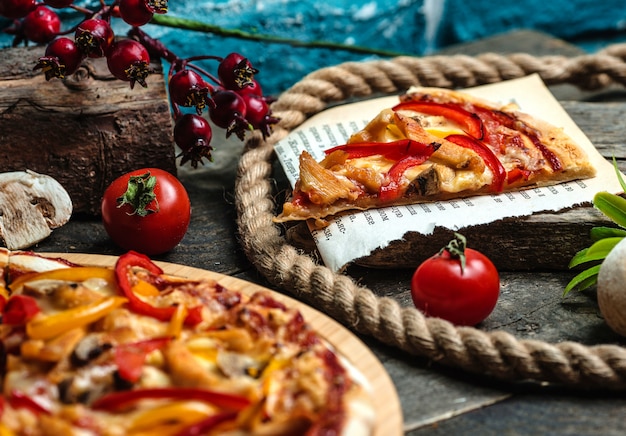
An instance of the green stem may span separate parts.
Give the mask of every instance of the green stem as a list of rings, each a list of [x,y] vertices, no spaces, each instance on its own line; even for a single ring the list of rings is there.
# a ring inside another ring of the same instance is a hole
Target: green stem
[[[219,36],[239,38],[239,39],[290,45],[294,47],[315,48],[321,48],[347,51],[356,53],[376,55],[387,57],[405,56],[414,54],[357,46],[343,44],[326,41],[304,41],[263,34],[246,32],[238,29],[228,29],[194,20],[164,15],[155,14],[150,23],[162,26],[214,34]]]

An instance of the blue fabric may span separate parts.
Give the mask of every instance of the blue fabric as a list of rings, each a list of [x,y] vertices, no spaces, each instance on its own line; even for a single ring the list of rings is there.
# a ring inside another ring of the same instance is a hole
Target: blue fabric
[[[588,51],[594,51],[609,43],[625,39],[626,15],[626,2],[622,0],[527,0],[510,1],[476,0],[344,0],[329,2],[310,0],[229,0],[213,1],[169,0],[169,15],[193,19],[231,29],[237,28],[250,32],[307,41],[325,41],[380,49],[412,55],[424,55],[446,46],[469,41],[516,29],[537,29],[577,44]],[[170,50],[182,57],[210,54],[223,56],[235,50],[248,57],[261,71],[258,77],[266,93],[276,94],[288,88],[309,72],[327,66],[349,61],[360,61],[378,57],[341,50],[303,48],[281,44],[249,41],[152,25],[143,27],[151,36],[161,39]],[[80,16],[63,9],[62,16],[65,28],[75,25]],[[117,20],[113,30],[123,35],[129,27]],[[10,46],[11,36],[1,35],[0,46]],[[96,0],[81,0],[76,3],[85,6],[96,4]],[[207,69],[215,72],[215,62],[202,64]],[[0,28],[10,24],[6,19],[0,21]]]

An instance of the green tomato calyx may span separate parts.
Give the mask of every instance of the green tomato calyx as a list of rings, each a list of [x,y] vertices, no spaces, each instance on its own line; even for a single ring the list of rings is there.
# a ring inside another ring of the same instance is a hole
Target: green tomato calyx
[[[445,251],[447,251],[452,259],[459,259],[461,266],[461,272],[463,275],[466,264],[466,260],[465,251],[467,244],[466,238],[462,235],[455,232],[454,235],[455,236],[446,246],[441,249],[439,253],[441,255]]]
[[[159,211],[158,202],[154,191],[157,181],[156,177],[151,175],[149,171],[144,174],[135,176],[130,176],[128,183],[126,192],[117,199],[118,208],[126,204],[130,205],[132,212],[128,215],[137,215],[143,217]],[[154,201],[154,208],[147,207]]]

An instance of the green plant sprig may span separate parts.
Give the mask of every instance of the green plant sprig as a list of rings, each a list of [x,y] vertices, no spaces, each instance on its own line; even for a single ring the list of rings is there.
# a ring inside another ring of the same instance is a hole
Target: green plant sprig
[[[150,23],[161,26],[213,34],[218,36],[229,37],[246,40],[279,44],[286,44],[293,47],[316,48],[339,50],[363,54],[378,55],[384,57],[391,57],[411,55],[409,52],[402,52],[352,45],[317,40],[311,41],[304,41],[253,32],[248,32],[238,29],[226,29],[222,27],[190,19],[164,15],[155,14]]]
[[[607,192],[599,192],[594,196],[593,204],[596,208],[615,223],[620,228],[601,226],[592,228],[590,232],[592,243],[590,247],[581,250],[574,255],[569,264],[570,269],[586,263],[593,263],[593,265],[577,274],[567,285],[564,290],[563,296],[567,295],[573,289],[584,290],[596,284],[602,262],[610,252],[626,235],[626,199],[618,195]],[[617,166],[616,158],[613,158],[613,166],[622,189],[626,192],[626,184]]]

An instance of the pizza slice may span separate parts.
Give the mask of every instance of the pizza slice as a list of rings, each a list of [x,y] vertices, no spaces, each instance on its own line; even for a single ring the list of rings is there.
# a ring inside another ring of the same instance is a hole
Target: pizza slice
[[[459,91],[436,88],[416,88],[408,91],[393,108],[384,109],[360,131],[353,134],[346,144],[330,148],[322,161],[318,162],[305,150],[300,157],[300,173],[290,200],[283,205],[282,213],[275,218],[274,222],[314,219],[320,227],[325,225],[325,218],[345,211],[446,200],[476,195],[499,193],[593,177],[596,173],[584,150],[561,129],[519,110],[513,103],[502,106]]]
[[[0,329],[2,392],[0,399],[0,434],[57,435],[250,435],[282,435],[303,434],[372,435],[376,418],[367,382],[359,372],[309,325],[299,310],[286,305],[264,288],[251,294],[224,287],[211,278],[194,280],[164,274],[160,267],[145,256],[132,252],[119,257],[114,268],[76,265],[61,259],[47,259],[34,253],[15,253],[15,258],[23,272],[7,283],[10,292],[2,310]],[[13,256],[8,252],[8,264]]]

